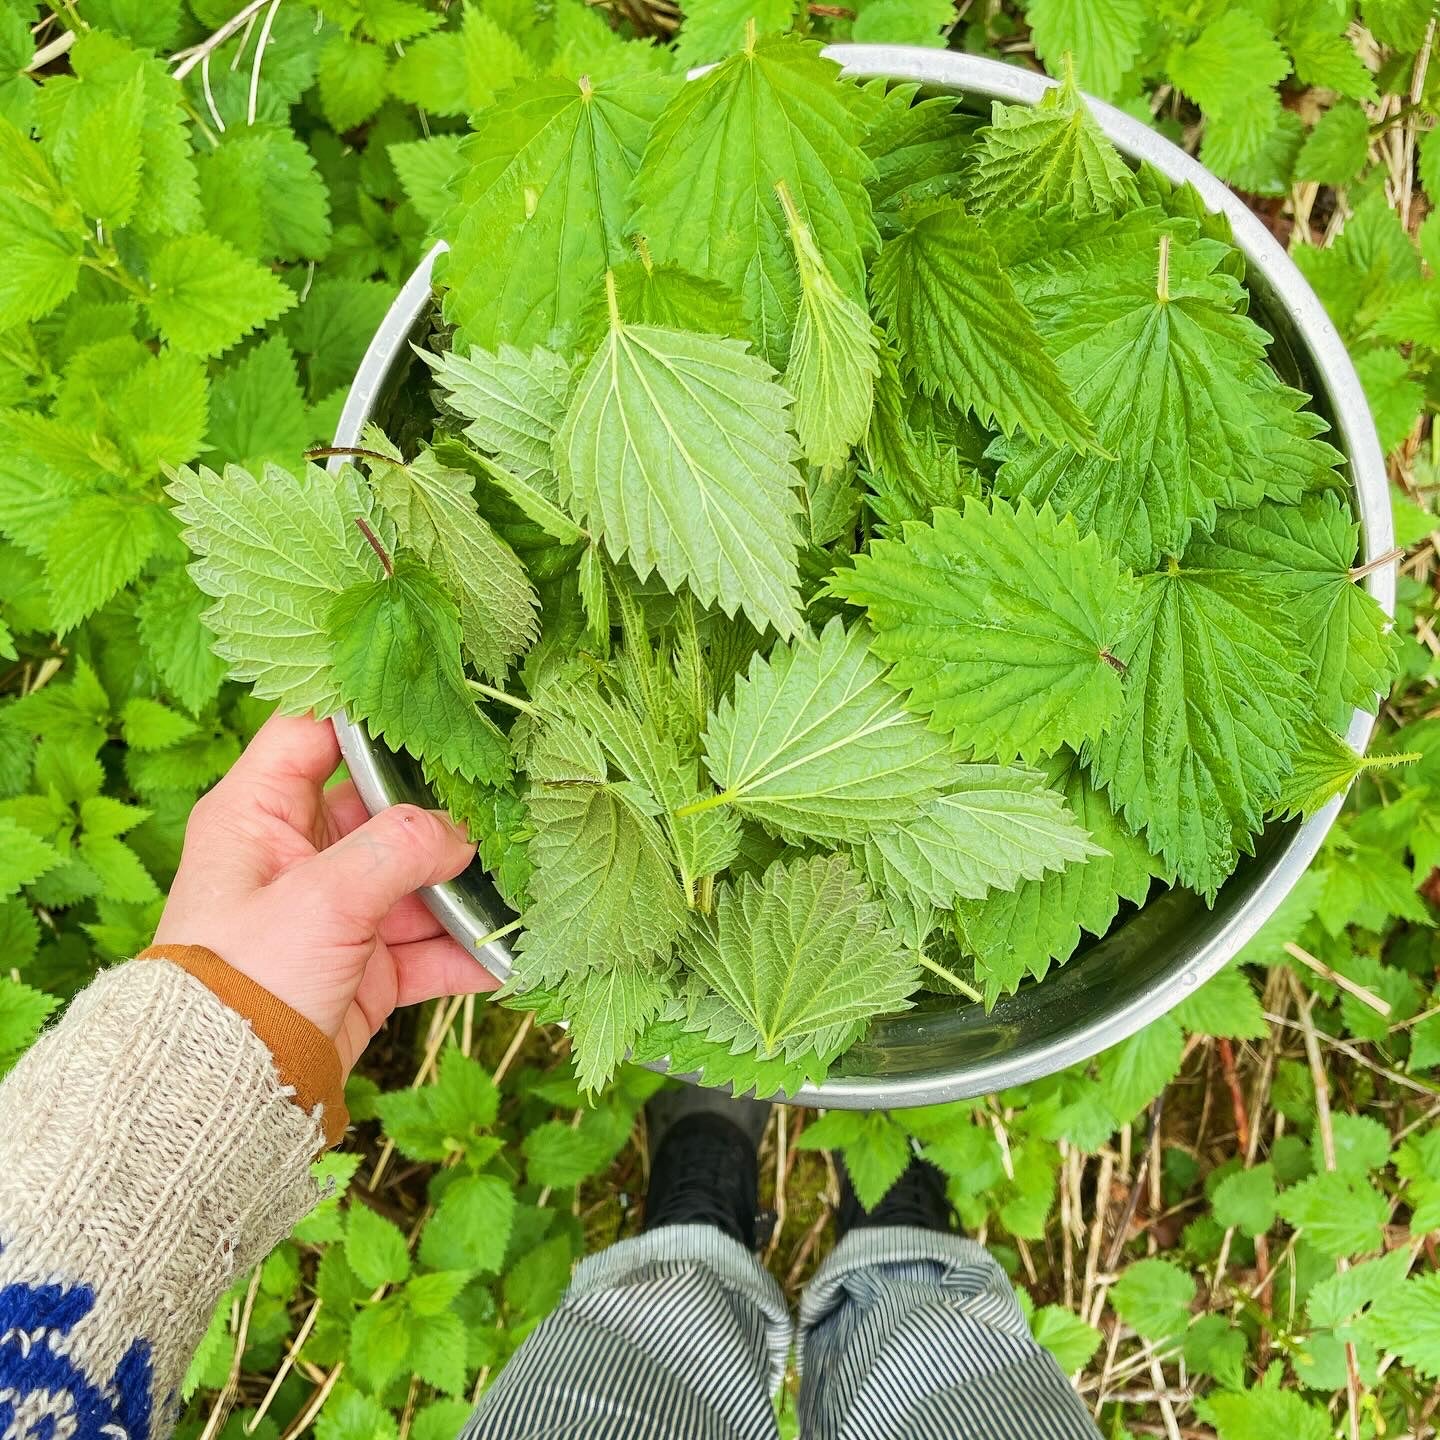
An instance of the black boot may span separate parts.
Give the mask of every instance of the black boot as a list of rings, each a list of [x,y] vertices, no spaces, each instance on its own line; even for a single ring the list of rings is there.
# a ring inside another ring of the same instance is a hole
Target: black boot
[[[906,1169],[872,1210],[866,1211],[857,1199],[847,1169],[840,1163],[841,1197],[836,1217],[837,1239],[856,1227],[911,1226],[943,1233],[955,1233],[959,1228],[946,1194],[946,1183],[942,1172],[931,1163],[916,1156],[911,1159]]]
[[[733,1099],[719,1092],[687,1086],[658,1093],[646,1106],[650,1141],[651,1167],[643,1228],[646,1232],[669,1224],[712,1224],[751,1250],[755,1249],[758,1202],[758,1147],[771,1107],[767,1103]]]

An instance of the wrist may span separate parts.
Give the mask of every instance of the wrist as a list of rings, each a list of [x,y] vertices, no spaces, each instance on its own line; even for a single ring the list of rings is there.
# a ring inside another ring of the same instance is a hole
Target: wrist
[[[281,1083],[292,1091],[295,1103],[309,1114],[320,1108],[327,1147],[337,1144],[349,1120],[343,1097],[343,1071],[335,1040],[305,1014],[208,948],[202,946],[163,943],[149,946],[136,959],[165,961],[187,972],[242,1018],[269,1049]]]

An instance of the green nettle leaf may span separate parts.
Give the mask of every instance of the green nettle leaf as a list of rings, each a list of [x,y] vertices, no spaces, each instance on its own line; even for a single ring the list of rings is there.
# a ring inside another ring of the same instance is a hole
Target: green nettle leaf
[[[956,766],[956,779],[916,817],[875,834],[864,846],[864,869],[878,888],[916,895],[939,910],[951,909],[960,898],[977,899],[992,889],[1006,890],[1021,882],[1102,853],[1088,838],[1060,796],[1035,772],[998,765]]]
[[[787,397],[764,362],[738,340],[621,323],[613,303],[610,334],[582,375],[555,444],[563,498],[569,509],[603,539],[612,557],[627,559],[642,580],[655,571],[672,591],[686,583],[698,599],[733,615],[741,609],[760,631],[770,624],[782,635],[793,635],[799,626],[796,518],[799,510]]]
[[[1025,13],[1035,51],[1052,73],[1059,73],[1068,56],[1073,57],[1074,77],[1080,87],[1103,99],[1115,100],[1121,93],[1126,78],[1142,47],[1148,16],[1142,0],[1029,0]]]
[[[1376,1301],[1367,1320],[1365,1331],[1377,1344],[1399,1356],[1400,1360],[1433,1380],[1440,1380],[1440,1272],[1413,1276],[1392,1295]]]
[[[67,199],[59,181],[36,144],[6,117],[0,114],[0,167],[5,173],[5,187],[0,190],[0,243],[7,262],[0,270],[0,328],[7,329],[44,316],[61,304],[76,288],[87,232],[83,214]]]
[[[915,1154],[909,1134],[886,1112],[832,1110],[807,1125],[796,1142],[796,1149],[843,1151],[846,1172],[862,1206],[873,1210],[900,1177]]]
[[[150,288],[144,301],[157,328],[176,348],[204,356],[219,355],[254,329],[277,318],[295,304],[295,295],[273,272],[240,254],[228,242],[201,232],[166,241],[150,260]]]
[[[597,742],[572,722],[556,721],[537,739],[528,767],[531,783],[527,805],[536,832],[528,850],[535,866],[518,954],[517,977],[523,989],[559,983],[572,972],[606,969],[624,955],[638,963],[653,962],[664,972],[675,939],[685,921],[686,907],[661,826],[622,788],[608,783],[606,760]]]
[[[1297,728],[1297,749],[1292,756],[1292,770],[1284,778],[1274,804],[1274,811],[1282,818],[1313,814],[1336,796],[1344,794],[1361,774],[1417,761],[1423,757],[1419,753],[1357,755],[1347,742],[1328,728],[1314,721],[1306,721]]]
[[[1014,287],[985,231],[957,200],[921,207],[902,231],[886,241],[874,265],[870,282],[874,305],[891,330],[918,384],[1010,435],[1016,430],[1081,451],[1091,448],[1095,435],[1085,413],[1079,408],[1046,343]]]
[[[440,1161],[447,1158],[455,1148],[469,1149],[474,1142],[474,1129],[491,1125],[498,1115],[499,1093],[488,1072],[458,1049],[448,1048],[441,1053],[436,1081],[429,1086],[380,1095],[374,1105],[384,1124],[386,1134],[403,1154],[418,1160]]]
[[[1257,575],[1290,615],[1312,658],[1316,713],[1325,724],[1343,729],[1354,706],[1373,711],[1395,675],[1401,641],[1384,610],[1351,574],[1360,528],[1336,494],[1329,492],[1305,496],[1298,505],[1265,504],[1253,510],[1226,515],[1217,526],[1212,543],[1195,546],[1185,556],[1187,566],[1198,571],[1208,567]]]
[[[865,432],[871,411],[875,380],[879,370],[879,341],[867,309],[840,289],[785,189],[780,196],[786,212],[800,279],[800,301],[784,383],[794,397],[795,426],[806,458],[817,467],[838,467]]]
[[[317,425],[307,409],[293,354],[283,336],[274,335],[249,348],[242,358],[220,370],[209,389],[207,442],[232,462],[256,471],[268,462],[293,468],[299,461],[306,446],[316,437]]]
[[[750,44],[703,76],[680,87],[653,128],[635,183],[635,229],[645,236],[657,260],[672,262],[720,281],[741,297],[759,352],[778,370],[788,360],[800,282],[776,185],[783,182],[840,290],[859,304],[865,297],[865,257],[877,241],[865,182],[872,169],[861,145],[869,104],[860,90],[837,81],[838,66],[821,56],[817,43],[780,35]]]
[[[1027,976],[1042,980],[1052,962],[1067,961],[1079,945],[1083,931],[1103,937],[1117,915],[1121,900],[1143,904],[1154,877],[1165,878],[1164,866],[1119,819],[1104,793],[1092,784],[1074,751],[1060,750],[1041,770],[1047,790],[1060,794],[1077,828],[1088,833],[1094,850],[1083,863],[1071,863],[1040,878],[1023,881],[1011,889],[993,890],[980,900],[962,901],[956,908],[961,945],[974,957],[976,978],[989,1005],[1003,994],[1013,994]]]
[[[1044,508],[967,500],[964,511],[938,510],[931,525],[906,523],[903,541],[882,540],[829,580],[831,591],[868,610],[875,654],[893,663],[892,682],[908,692],[904,702],[979,758],[1020,756],[1028,762],[1102,734],[1123,705],[1120,652],[1137,598],[1134,581],[1094,536],[1080,536],[1072,522]]]
[[[1060,206],[1076,215],[1103,214],[1138,205],[1139,198],[1132,172],[1096,123],[1077,90],[1073,74],[1067,73],[1061,84],[1047,91],[1039,105],[1003,105],[996,101],[991,124],[984,131],[969,194],[979,210],[1030,204],[1047,211]]]
[[[433,571],[445,590],[458,604],[464,650],[480,671],[499,679],[537,636],[536,595],[523,566],[510,548],[478,513],[472,496],[473,480],[465,472],[445,467],[428,448],[408,463],[375,426],[367,426],[361,442],[367,450],[392,456],[393,463],[367,457],[372,486],[387,514],[395,521],[400,543],[414,550]]]
[[[885,665],[868,650],[863,629],[846,630],[836,617],[817,638],[807,633],[752,659],[749,670],[708,719],[704,738],[706,768],[722,792],[696,807],[727,803],[795,841],[861,842],[900,823],[915,820],[954,778],[957,767],[944,742],[906,712],[889,684]]]
[[[745,43],[747,27],[752,22],[760,35],[789,30],[794,14],[796,0],[708,0],[704,4],[692,6],[684,15],[684,22],[677,38],[675,60],[677,70],[685,71],[702,64],[721,61]]]
[[[649,78],[596,83],[541,79],[517,88],[486,113],[485,122],[461,147],[467,167],[449,237],[452,248],[443,266],[445,316],[459,328],[462,344],[569,347],[586,300],[595,293],[609,264],[622,258],[629,190],[650,127],[672,92],[669,84]]]
[[[955,96],[938,96],[916,102],[919,85],[905,84],[883,89],[882,106],[866,134],[863,147],[874,164],[874,173],[867,183],[882,236],[903,227],[906,210],[911,206],[964,191],[965,154],[978,121],[958,110]]]
[[[332,645],[331,661],[338,691],[351,717],[365,721],[369,732],[393,747],[403,746],[417,757],[437,762],[467,779],[502,784],[510,772],[508,744],[496,725],[478,709],[466,683],[461,657],[462,629],[458,609],[432,573],[411,555],[401,554],[382,578],[350,586],[332,601],[326,626]]]
[[[154,502],[130,495],[94,495],[72,505],[50,532],[47,545],[46,576],[52,602],[51,614],[55,629],[63,635],[105,604],[123,587],[135,580],[166,537],[161,524],[162,511]]]
[[[971,460],[921,416],[917,415],[895,352],[887,347],[882,353],[872,412],[863,447],[870,471],[865,478],[870,492],[869,506],[887,526],[898,526],[907,520],[928,521],[937,507],[959,508],[965,496],[979,493],[979,474]]]
[[[1062,1305],[1047,1305],[1038,1310],[1031,1319],[1031,1331],[1036,1341],[1049,1350],[1066,1373],[1073,1374],[1083,1369],[1099,1347],[1102,1338],[1100,1332]]]
[[[207,227],[242,253],[262,261],[275,257],[287,260],[324,258],[331,245],[330,197],[313,156],[302,141],[283,126],[256,126],[227,132],[218,147],[200,154],[197,164]]]
[[[1236,1170],[1216,1186],[1211,1198],[1214,1218],[1218,1224],[1227,1227],[1236,1227],[1251,1237],[1267,1232],[1276,1219],[1277,1194],[1273,1166],[1267,1162],[1248,1169]]]
[[[14,895],[60,863],[62,856],[48,841],[24,828],[11,818],[0,816],[0,896]]]
[[[330,608],[342,591],[383,577],[383,565],[354,522],[363,520],[388,552],[395,548],[395,527],[377,508],[368,486],[350,466],[331,474],[311,464],[299,477],[270,464],[258,476],[231,465],[220,472],[182,467],[168,486],[186,543],[197,557],[189,572],[196,587],[216,601],[199,617],[214,636],[213,652],[228,664],[231,678],[251,683],[257,698],[276,700],[287,713],[333,714],[342,704],[331,662]],[[197,661],[178,656],[188,681],[198,678]]]
[[[1190,1033],[1236,1039],[1258,1039],[1268,1034],[1268,1025],[1259,999],[1244,970],[1236,963],[1223,970],[1183,999],[1171,1013]]]
[[[919,977],[915,961],[885,922],[884,911],[843,855],[772,864],[759,879],[748,875],[720,890],[714,916],[696,920],[681,939],[685,961],[711,992],[694,995],[689,1002],[690,1026],[737,1052],[755,1050],[764,1056],[810,1049],[831,1057],[850,1042],[869,1016],[904,1009]]]
[[[183,566],[175,566],[149,581],[138,603],[136,613],[140,638],[167,691],[195,715],[217,694],[226,671],[225,663],[211,650],[217,638],[201,619],[209,599],[188,577]]]
[[[1215,1427],[1220,1440],[1266,1440],[1275,1436],[1284,1436],[1291,1440],[1331,1440],[1335,1429],[1323,1405],[1307,1401],[1293,1390],[1279,1390],[1272,1387],[1233,1392],[1218,1390],[1197,1402],[1197,1414]]]
[[[1335,1171],[1318,1174],[1283,1192],[1279,1198],[1277,1209],[1282,1218],[1303,1233],[1306,1240],[1323,1254],[1330,1257],[1351,1256],[1378,1248],[1382,1242],[1383,1228],[1389,1217],[1389,1204],[1385,1196],[1360,1177]]]
[[[136,70],[124,80],[102,85],[80,80],[67,109],[64,143],[55,147],[60,175],[84,214],[113,229],[127,225],[138,200],[141,171],[145,88],[144,76]]]
[[[673,993],[668,975],[631,956],[619,955],[607,969],[585,971],[570,977],[561,989],[561,998],[570,1026],[577,1078],[583,1090],[594,1093],[603,1088],[650,1022],[656,1018]]]
[[[462,1175],[446,1186],[439,1198],[433,1218],[425,1226],[421,1236],[420,1257],[424,1264],[496,1273],[502,1269],[517,1202],[513,1185],[504,1178],[494,1175]]]
[[[410,1262],[404,1235],[396,1225],[365,1205],[351,1202],[348,1212],[346,1239],[346,1259],[357,1277],[369,1288],[397,1284],[406,1279],[410,1272]]]
[[[1296,748],[1296,729],[1306,709],[1306,662],[1289,615],[1275,605],[1269,586],[1245,573],[1204,571],[1192,574],[1173,561],[1166,570],[1143,578],[1135,626],[1115,652],[1127,670],[1123,708],[1111,729],[1090,746],[1091,770],[1133,829],[1144,829],[1150,848],[1174,868],[1182,882],[1212,899],[1276,801]]]
[[[440,226],[455,203],[455,185],[465,170],[459,154],[463,137],[457,134],[441,133],[417,140],[392,143],[387,146],[387,154],[407,197],[427,224],[432,228]]]
[[[1098,1099],[1108,1109],[1116,1125],[1132,1119],[1178,1075],[1185,1039],[1180,1023],[1171,1015],[1159,1018],[1117,1045],[1102,1053],[1097,1063],[1099,1079]]]
[[[1014,439],[1002,442],[997,488],[1005,495],[1050,502],[1102,536],[1126,562],[1140,568],[1181,553],[1193,527],[1211,529],[1218,508],[1257,502],[1274,463],[1264,457],[1272,433],[1250,419],[1259,398],[1275,426],[1302,428],[1264,358],[1265,333],[1238,309],[1245,295],[1238,281],[1219,268],[1229,250],[1212,241],[1195,239],[1186,222],[1156,220],[1153,210],[1089,226],[1090,243],[1071,254],[1061,231],[1011,269],[1016,290],[1056,357],[1060,375],[1094,423],[1100,446],[1084,454],[1064,444]]]
[[[687,814],[677,813],[698,800],[700,793],[699,761],[688,754],[683,757],[675,734],[661,726],[653,715],[640,713],[628,703],[604,700],[591,688],[581,686],[555,699],[602,745],[610,761],[624,773],[627,779],[644,786],[656,807],[663,811],[661,822],[670,840],[685,895],[692,896],[700,879],[720,872],[735,859],[741,845],[739,816],[722,808]]]
[[[538,348],[526,353],[510,345],[502,345],[496,353],[472,347],[467,354],[420,352],[442,388],[447,402],[466,422],[463,433],[482,451],[492,456],[518,479],[532,483],[549,499],[558,503],[559,493],[552,476],[554,437],[564,420],[572,384],[571,363],[554,352]]]
[[[656,264],[643,237],[635,237],[640,258],[621,263],[613,268],[617,310],[628,322],[752,340],[750,329],[744,320],[738,296],[718,280],[695,274],[673,263]],[[583,348],[590,349],[602,342],[610,323],[607,295],[599,293],[587,309]]]
[[[1142,1337],[1157,1343],[1173,1340],[1183,1333],[1189,1322],[1190,1310],[1196,1295],[1196,1286],[1192,1277],[1169,1261],[1152,1258],[1135,1262],[1127,1267],[1110,1291],[1110,1300],[1117,1314]]]

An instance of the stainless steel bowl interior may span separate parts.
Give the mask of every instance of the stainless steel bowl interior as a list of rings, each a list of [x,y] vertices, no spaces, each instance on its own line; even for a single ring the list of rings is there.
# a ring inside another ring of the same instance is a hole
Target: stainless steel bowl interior
[[[1271,826],[1222,891],[1213,910],[1183,891],[1158,895],[1040,984],[1001,1001],[988,1016],[979,1006],[935,998],[902,1015],[882,1019],[837,1064],[830,1079],[790,1096],[792,1102],[848,1108],[905,1107],[985,1094],[1054,1072],[1111,1046],[1163,1014],[1217,972],[1259,928],[1302,874],[1341,807],[1338,799],[1303,823]],[[1247,262],[1253,315],[1276,338],[1272,353],[1285,378],[1311,392],[1347,460],[1352,496],[1362,526],[1364,559],[1374,559],[1393,545],[1385,464],[1364,395],[1340,336],[1292,261],[1247,206],[1191,158],[1126,113],[1092,99],[1092,111],[1121,152],[1197,189],[1209,207],[1226,215]],[[424,341],[433,314],[431,276],[442,247],[435,248],[406,283],[368,349],[344,408],[334,444],[353,446],[368,419],[387,425],[425,385],[411,347]],[[904,46],[838,45],[827,52],[854,78],[919,82],[928,92],[960,94],[965,107],[988,114],[990,102],[1036,103],[1051,82],[1030,72],[980,57]],[[401,801],[433,804],[415,763],[374,743],[361,728],[337,716],[341,746],[361,794],[372,811]],[[457,880],[426,891],[426,901],[453,936],[467,947],[510,917],[485,873],[474,866]],[[1393,614],[1395,573],[1386,566],[1364,582],[1379,603]],[[476,954],[498,977],[508,974],[512,958],[503,943],[491,942]],[[1357,709],[1347,732],[1354,748],[1364,749],[1372,718]]]

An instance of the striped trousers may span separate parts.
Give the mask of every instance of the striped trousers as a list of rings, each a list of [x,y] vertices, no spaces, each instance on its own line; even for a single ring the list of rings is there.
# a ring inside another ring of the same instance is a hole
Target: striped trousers
[[[773,1397],[781,1384],[792,1339],[791,1321],[780,1288],[753,1255],[712,1226],[661,1227],[582,1261],[558,1309],[532,1332],[485,1395],[461,1435],[464,1440],[778,1440]],[[804,1293],[795,1340],[800,1374],[799,1435],[812,1440],[1098,1440],[1089,1413],[1050,1354],[1033,1339],[1008,1280],[984,1248],[970,1240],[906,1226],[852,1230],[826,1260]]]

